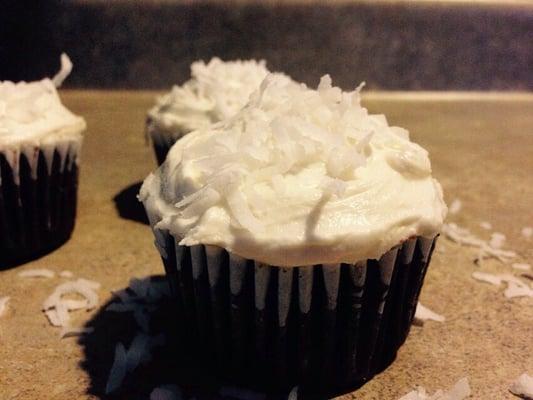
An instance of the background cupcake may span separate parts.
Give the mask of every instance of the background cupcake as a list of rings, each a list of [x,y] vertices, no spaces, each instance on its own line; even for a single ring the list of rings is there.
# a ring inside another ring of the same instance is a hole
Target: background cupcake
[[[52,79],[47,78],[40,81],[15,83],[8,81],[0,82],[0,267],[27,260],[60,245],[69,238],[74,226],[78,178],[78,157],[82,139],[81,133],[86,125],[82,118],[74,115],[62,105],[56,89],[72,70],[72,64],[64,53],[61,57],[61,71]]]
[[[147,125],[147,133],[153,143],[159,165],[163,162],[169,149],[177,139],[194,130],[207,127],[209,124],[223,120],[234,115],[246,104],[251,93],[257,89],[262,81],[269,72],[264,61],[249,60],[245,61],[238,60],[225,62],[217,58],[213,58],[206,64],[202,61],[194,62],[191,66],[191,79],[180,86],[174,86],[171,91],[157,100],[157,104],[148,112]],[[281,78],[283,74],[275,73]]]
[[[159,170],[145,180],[140,195],[148,214],[169,280],[179,305],[182,324],[190,333],[190,347],[216,367],[230,379],[251,382],[268,390],[287,389],[296,384],[312,393],[329,393],[361,385],[388,365],[407,336],[434,244],[446,213],[440,186],[432,177],[427,151],[410,141],[406,130],[388,125],[384,115],[370,115],[360,104],[359,90],[349,93],[332,86],[328,75],[323,77],[317,91],[269,76],[250,100],[249,104],[230,120],[193,133],[178,141]]]

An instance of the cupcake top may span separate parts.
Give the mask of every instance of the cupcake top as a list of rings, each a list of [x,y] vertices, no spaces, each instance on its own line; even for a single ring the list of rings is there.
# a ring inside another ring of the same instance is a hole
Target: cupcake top
[[[331,86],[331,79],[326,74],[315,91],[273,76],[266,77],[258,91],[251,96],[249,104],[232,118],[191,134],[178,141],[171,150],[165,163],[145,180],[139,195],[157,229],[170,231],[184,245],[217,245],[246,258],[277,266],[299,266],[320,264],[351,263],[366,259],[378,258],[393,247],[414,236],[433,237],[440,229],[447,211],[440,185],[431,175],[431,167],[427,151],[409,140],[409,134],[405,129],[389,126],[384,115],[371,115],[360,104],[360,88],[350,93]]]
[[[250,94],[256,90],[269,72],[265,65],[265,61],[248,60],[244,61],[239,60],[225,62],[215,57],[206,64],[201,60],[191,64],[191,79],[180,86],[175,85],[168,94],[158,98],[157,103],[148,113],[148,133],[155,135],[161,131],[169,134],[177,138],[191,131],[205,127],[214,122],[218,122],[236,114],[248,101]],[[276,74],[281,78],[284,74]]]
[[[75,115],[63,106],[56,90],[71,71],[72,65],[65,53],[61,55],[61,71],[52,79],[47,78],[33,82],[23,82],[0,81],[0,150],[9,150],[20,151],[23,146],[38,146],[63,139],[81,139],[81,132],[85,127],[84,119]]]

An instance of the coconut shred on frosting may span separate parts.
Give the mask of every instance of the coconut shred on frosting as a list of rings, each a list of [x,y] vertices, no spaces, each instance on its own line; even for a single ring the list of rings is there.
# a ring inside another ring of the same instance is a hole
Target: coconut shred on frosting
[[[82,118],[75,115],[63,106],[56,89],[70,73],[72,65],[66,54],[61,54],[61,70],[52,79],[46,78],[39,81],[14,83],[10,81],[0,81],[0,151],[6,158],[12,168],[17,167],[19,154],[24,153],[30,162],[36,162],[35,149],[38,148],[45,153],[50,168],[54,150],[60,151],[62,162],[66,157],[66,153],[76,153],[82,139],[81,131],[85,129],[85,122]]]
[[[158,98],[157,103],[148,113],[147,129],[153,140],[158,141],[164,140],[164,135],[169,135],[176,139],[193,130],[207,127],[209,124],[223,120],[235,114],[246,104],[251,93],[256,90],[269,72],[264,60],[239,60],[225,62],[215,57],[206,64],[201,60],[191,64],[191,79],[180,86],[175,85],[168,94]],[[289,78],[280,73],[275,74],[281,78],[289,80]]]
[[[167,230],[183,245],[190,246],[199,244],[219,246],[240,256],[275,266],[296,266],[338,263],[354,263],[361,260],[378,258],[393,247],[414,236],[433,237],[439,232],[447,211],[440,184],[431,176],[431,167],[427,151],[409,140],[408,132],[401,128],[389,126],[384,115],[371,115],[360,103],[360,87],[351,93],[332,86],[330,76],[322,78],[317,90],[285,81],[275,76],[268,76],[243,109],[230,119],[194,132],[179,140],[171,150],[165,163],[145,180],[140,195],[156,230]]]

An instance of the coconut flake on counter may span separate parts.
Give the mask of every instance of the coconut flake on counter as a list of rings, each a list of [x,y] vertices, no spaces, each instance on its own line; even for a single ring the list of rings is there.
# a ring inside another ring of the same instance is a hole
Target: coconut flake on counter
[[[127,351],[123,343],[119,342],[115,348],[115,356],[113,364],[111,368],[106,386],[106,395],[114,392],[120,388],[127,374],[143,363],[151,360],[151,352],[154,347],[162,346],[165,342],[165,338],[163,334],[156,336],[150,336],[144,333],[138,333],[133,339]]]
[[[423,325],[423,321],[428,320],[432,320],[438,322],[443,322],[445,321],[445,317],[434,312],[428,308],[424,306],[419,302],[416,309],[415,314],[415,322],[419,325]]]
[[[501,249],[506,239],[505,235],[499,232],[495,232],[491,234],[491,237],[489,242],[489,246],[495,249]]]
[[[442,234],[448,239],[461,245],[477,248],[479,250],[476,261],[480,262],[484,259],[489,258],[495,258],[504,263],[508,263],[517,256],[516,252],[509,250],[504,250],[498,247],[492,247],[495,246],[501,246],[505,237],[501,234],[493,234],[491,241],[489,242],[479,238],[470,232],[468,229],[459,227],[456,223],[445,223],[442,228]]]
[[[522,236],[527,239],[531,238],[533,235],[533,227],[523,227],[521,231]]]
[[[531,269],[531,265],[527,263],[514,263],[510,266],[514,269],[525,271],[529,271]]]
[[[297,400],[298,398],[298,386],[295,386],[290,392],[287,400]]]
[[[462,203],[461,200],[457,199],[454,199],[448,209],[449,213],[452,214],[458,214],[462,207]]]
[[[151,392],[150,396],[150,400],[181,400],[183,397],[180,388],[176,385],[163,385],[156,388]]]
[[[60,335],[61,339],[65,338],[82,336],[83,335],[94,332],[94,327],[62,327]]]
[[[4,314],[7,309],[7,305],[10,299],[10,297],[6,296],[2,296],[4,297],[0,297],[0,317]]]
[[[74,274],[71,271],[65,270],[61,272],[60,272],[59,276],[65,278],[73,278]]]
[[[105,394],[109,394],[119,389],[126,375],[127,369],[127,354],[123,344],[119,342],[115,348],[115,354],[113,363],[110,371],[105,390]]]
[[[489,283],[493,285],[499,286],[502,282],[502,278],[500,276],[488,273],[477,271],[476,271],[472,273],[472,277],[477,280],[483,282]]]
[[[521,374],[509,387],[509,391],[513,394],[524,399],[533,399],[533,378],[526,373]]]
[[[43,269],[28,269],[19,273],[18,276],[22,278],[54,278],[55,276],[55,272],[45,268],[41,268]]]
[[[510,274],[501,274],[497,275],[478,271],[472,272],[472,277],[476,280],[492,284],[498,286],[503,282],[507,282],[507,287],[504,293],[505,298],[524,297],[533,297],[533,290],[525,283],[517,277]]]
[[[466,377],[459,380],[449,391],[445,392],[439,390],[433,394],[434,395],[429,396],[426,391],[423,387],[419,387],[415,390],[401,397],[399,400],[463,400],[471,395],[471,390],[468,381]]]
[[[53,292],[44,302],[42,308],[51,325],[59,327],[68,327],[70,320],[69,311],[83,309],[90,310],[94,308],[98,305],[98,294],[94,291],[100,288],[100,284],[96,282],[80,278],[75,281],[68,281],[56,287]],[[70,294],[79,295],[85,298],[83,300],[65,299],[62,297]]]
[[[486,221],[482,221],[480,224],[480,228],[481,227],[486,230],[491,230],[492,228],[492,224],[490,222]]]
[[[509,281],[508,286],[504,293],[506,298],[523,297],[533,297],[533,289],[527,285],[520,281],[519,282],[513,281]]]

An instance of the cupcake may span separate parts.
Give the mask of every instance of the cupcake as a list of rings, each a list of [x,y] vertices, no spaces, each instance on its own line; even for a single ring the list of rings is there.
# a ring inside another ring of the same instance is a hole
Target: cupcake
[[[188,331],[187,346],[227,379],[269,390],[285,390],[297,384],[303,392],[332,394],[359,387],[390,364],[408,334],[427,267],[447,210],[439,183],[433,177],[427,151],[410,140],[407,130],[389,125],[384,115],[371,115],[361,106],[359,90],[344,92],[333,86],[326,74],[315,91],[269,75],[247,105],[232,118],[194,132],[179,140],[171,149],[164,164],[144,181],[139,197],[145,206],[178,308],[182,326]]]
[[[47,78],[40,81],[15,83],[8,81],[0,82],[0,261],[0,267],[28,260],[59,246],[69,238],[73,229],[76,211],[78,176],[78,157],[82,140],[81,132],[85,129],[85,122],[62,105],[56,89],[69,74],[73,65],[64,53],[61,57],[61,71],[52,79]]]
[[[159,98],[156,105],[148,112],[146,131],[154,146],[157,160],[159,164],[163,162],[169,149],[177,139],[194,130],[204,128],[212,123],[221,121],[236,114],[248,101],[250,94],[257,89],[262,81],[269,72],[265,65],[265,61],[250,60],[246,61],[237,60],[225,62],[217,58],[213,58],[207,65],[202,61],[194,62],[191,66],[191,79],[180,86],[174,86],[169,93]],[[283,74],[275,73],[281,78]],[[290,80],[285,75],[284,79]]]

